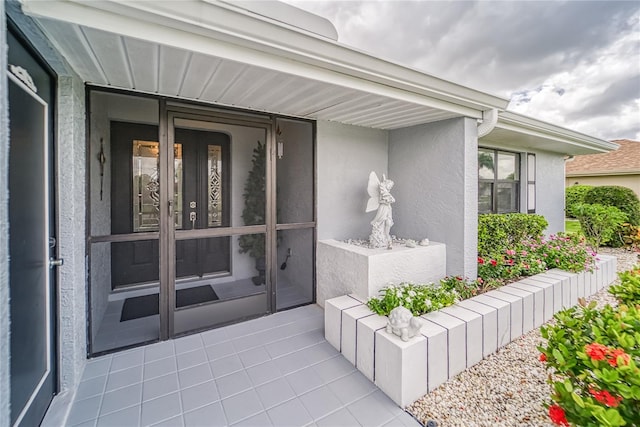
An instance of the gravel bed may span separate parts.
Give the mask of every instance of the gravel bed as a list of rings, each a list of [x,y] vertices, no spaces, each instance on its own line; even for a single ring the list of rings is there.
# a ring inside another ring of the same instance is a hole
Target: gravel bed
[[[551,393],[543,363],[538,360],[539,352],[536,348],[543,340],[537,328],[516,340],[421,398],[406,408],[414,417],[424,425],[429,421],[435,421],[438,426],[463,426],[467,427],[486,426],[553,426],[549,419],[543,403]],[[600,253],[617,256],[617,271],[626,271],[640,261],[637,253],[621,249],[601,248]],[[587,301],[597,300],[598,305],[612,304],[616,301],[604,289],[587,299]]]

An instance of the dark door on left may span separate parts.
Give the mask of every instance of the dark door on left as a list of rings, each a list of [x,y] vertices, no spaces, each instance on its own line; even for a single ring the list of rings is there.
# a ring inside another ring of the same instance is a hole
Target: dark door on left
[[[9,226],[10,274],[11,386],[11,425],[30,426],[39,425],[57,389],[56,350],[55,269],[50,268],[50,257],[55,256],[55,212],[53,192],[52,116],[54,82],[52,77],[13,33],[9,31],[8,36],[10,70],[8,79],[10,136],[9,167]]]
[[[112,165],[111,206],[112,234],[155,232],[159,231],[159,185],[173,185],[175,205],[174,214],[175,227],[179,230],[203,229],[230,226],[229,191],[230,139],[228,135],[218,132],[184,129],[175,129],[174,160],[175,176],[169,179],[162,177],[159,168],[158,126],[112,121],[111,126],[111,149]],[[176,241],[176,278],[196,278],[215,273],[229,273],[231,268],[229,236],[203,239]],[[158,280],[159,260],[159,241],[155,239],[130,242],[120,242],[112,244],[112,288]]]

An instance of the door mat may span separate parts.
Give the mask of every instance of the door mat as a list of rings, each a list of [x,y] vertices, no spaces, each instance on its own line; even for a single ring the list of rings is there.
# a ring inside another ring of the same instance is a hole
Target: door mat
[[[143,296],[127,298],[123,305],[120,322],[159,314],[159,294],[152,294]],[[176,306],[177,308],[218,300],[219,298],[213,289],[209,284],[201,286],[178,290],[176,293]]]

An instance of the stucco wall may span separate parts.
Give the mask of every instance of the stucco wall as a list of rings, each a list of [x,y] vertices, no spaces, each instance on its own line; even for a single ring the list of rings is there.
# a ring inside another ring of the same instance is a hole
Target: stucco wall
[[[565,185],[568,187],[578,184],[582,185],[601,186],[621,186],[629,188],[633,190],[640,199],[640,174],[628,174],[630,175],[606,176],[574,176],[566,177]]]
[[[387,173],[388,160],[388,132],[384,131],[323,121],[318,121],[317,126],[317,231],[319,240],[326,239],[368,238],[371,230],[370,221],[374,218],[374,213],[364,213],[368,197],[366,191],[368,176],[371,171],[376,171],[379,176],[383,173]]]
[[[426,238],[447,244],[447,274],[476,277],[477,229],[477,135],[475,121],[468,119],[452,119],[439,122],[390,131],[389,140],[389,176],[395,183],[393,191],[396,202],[393,206],[395,225],[392,232],[399,236],[419,239]]]
[[[564,221],[565,217],[564,212],[564,160],[563,155],[546,152],[532,152],[536,154],[536,213],[545,217],[550,225],[544,233],[551,234],[564,231]]]
[[[60,244],[59,255],[65,259],[65,265],[59,269],[59,300],[60,386],[62,391],[73,389],[79,381],[86,359],[86,336],[87,308],[86,304],[85,223],[85,98],[83,82],[78,78],[71,76],[63,76],[58,79],[58,87],[57,172],[59,233],[58,238]]]
[[[8,150],[9,146],[7,116],[7,80],[6,76],[7,62],[6,31],[6,22],[4,10],[4,2],[0,2],[0,70],[1,75],[0,82],[0,425],[5,426],[9,425],[10,374],[9,351],[10,347],[9,308],[9,278],[8,273],[9,269],[8,206]]]

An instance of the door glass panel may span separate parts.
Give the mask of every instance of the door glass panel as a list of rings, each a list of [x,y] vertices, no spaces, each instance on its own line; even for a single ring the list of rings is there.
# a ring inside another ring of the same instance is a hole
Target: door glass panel
[[[134,140],[133,145],[132,167],[133,191],[133,232],[159,231],[160,184],[159,177],[159,142]],[[182,201],[182,144],[175,144],[174,151],[174,200]],[[175,216],[175,225],[177,229],[182,229],[182,203],[176,203]]]
[[[277,281],[276,304],[278,310],[284,309],[303,304],[311,303],[313,300],[314,278],[314,228],[308,228],[278,231]]]
[[[208,178],[208,227],[217,227],[222,225],[223,210],[222,167],[223,169],[222,158],[222,147],[218,145],[208,145],[208,158],[207,162]]]
[[[91,325],[90,332],[92,354],[143,343],[159,339],[159,287],[158,240],[143,240],[134,242],[118,243],[91,243],[90,265]],[[112,293],[113,281],[135,282],[136,286]],[[119,256],[125,256],[129,259],[125,262],[112,259]],[[112,268],[114,262],[117,268]]]

